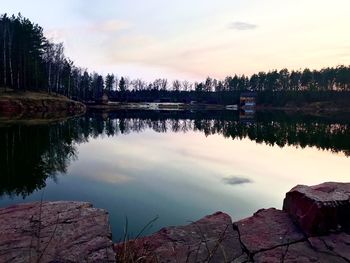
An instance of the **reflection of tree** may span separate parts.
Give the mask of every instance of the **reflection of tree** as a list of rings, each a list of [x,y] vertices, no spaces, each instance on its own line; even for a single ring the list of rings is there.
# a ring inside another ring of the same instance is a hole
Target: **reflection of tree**
[[[1,169],[0,178],[0,194],[19,195],[25,196],[31,193],[35,190],[45,187],[45,182],[48,177],[55,179],[56,173],[65,173],[70,161],[76,159],[76,149],[74,145],[74,141],[79,142],[83,141],[70,121],[62,123],[48,126],[43,125],[39,126],[25,126],[17,125],[0,128],[0,165]]]
[[[250,123],[246,123],[240,122],[239,117],[231,112],[212,111],[204,112],[192,112],[188,111],[170,112],[138,111],[119,111],[110,113],[103,119],[96,113],[84,119],[90,123],[93,135],[104,133],[110,136],[120,134],[127,134],[131,132],[141,132],[147,129],[152,129],[157,132],[179,132],[198,131],[202,132],[207,136],[215,134],[220,134],[227,138],[239,139],[248,138],[259,143],[265,143],[272,146],[276,145],[280,147],[291,145],[299,147],[314,146],[319,149],[328,150],[335,152],[342,152],[349,156],[350,154],[350,133],[348,120],[339,119],[335,121],[327,118],[315,117],[297,114],[289,115],[280,112],[270,113],[258,113],[254,122]]]
[[[335,152],[342,152],[350,157],[350,135],[349,122],[341,119],[334,121],[330,119],[300,115],[288,115],[281,113],[258,113],[254,122],[246,123],[240,121],[239,116],[229,112],[192,112],[188,111],[170,112],[138,111],[120,111],[106,114],[91,113],[85,116],[50,125],[31,126],[15,125],[7,127],[0,127],[0,194],[19,195],[26,196],[35,190],[45,187],[46,178],[55,178],[57,173],[65,173],[70,162],[76,158],[76,144],[87,142],[90,137],[95,138],[101,136],[114,136],[136,132],[142,132],[148,129],[161,133],[169,132],[184,133],[191,131],[201,132],[208,136],[215,134],[220,134],[226,138],[239,139],[248,138],[259,143],[283,147],[287,145],[291,145],[299,147],[314,146],[318,148]]]

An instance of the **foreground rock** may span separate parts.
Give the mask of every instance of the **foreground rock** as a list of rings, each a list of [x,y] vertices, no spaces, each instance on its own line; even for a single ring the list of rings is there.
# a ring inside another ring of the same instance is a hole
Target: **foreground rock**
[[[311,262],[326,263],[345,263],[349,261],[338,256],[333,255],[328,252],[322,252],[318,251],[313,247],[307,242],[301,242],[279,247],[273,248],[259,253],[254,256],[254,262],[274,263],[287,262],[294,262],[307,263]]]
[[[18,205],[7,208],[0,209],[0,262],[115,262],[115,255],[113,251],[111,237],[111,232],[108,221],[108,214],[104,210],[92,208],[92,204],[76,202],[45,202],[43,203],[37,203]]]
[[[327,236],[313,237],[309,238],[309,242],[312,246],[314,248],[318,251],[322,253],[333,255],[340,257],[341,257],[349,262],[350,262],[350,236],[348,233],[340,232],[342,233],[331,234]]]
[[[108,216],[104,210],[92,208],[91,204],[76,202],[49,202],[19,205],[0,209],[0,262],[116,262],[181,262],[237,262],[325,262],[343,263],[350,262],[350,236],[349,227],[350,221],[349,202],[350,184],[326,183],[318,186],[297,186],[287,193],[283,211],[272,208],[259,210],[252,217],[233,223],[229,215],[219,212],[186,226],[165,228],[150,236],[112,245]]]
[[[338,241],[332,248],[329,246],[321,246],[321,242],[323,237],[319,239],[311,241],[304,234],[301,230],[292,220],[286,212],[272,208],[260,210],[251,217],[234,223],[239,231],[242,244],[244,245],[251,262],[295,262],[349,262],[345,259],[350,259],[349,253],[350,249],[350,243],[346,243],[348,240],[343,236],[336,239]],[[324,237],[324,238],[333,240],[329,236]],[[338,250],[338,254],[333,250]],[[340,251],[349,251],[344,253]]]
[[[247,257],[240,244],[238,232],[233,229],[231,218],[226,214],[219,212],[186,226],[165,228],[151,236],[128,242],[127,244],[116,244],[115,249],[117,253],[117,258],[122,259],[126,259],[132,262],[143,259],[141,262],[216,262],[240,262],[245,261]]]
[[[233,223],[228,215],[219,212],[186,226],[166,228],[148,237],[115,245],[115,249],[119,263],[128,260],[132,262],[178,262],[264,262],[270,263],[279,262],[325,262],[343,263],[350,262],[350,236],[348,227],[350,222],[349,197],[350,184],[334,183],[327,183],[312,187],[302,186],[297,186],[287,193],[284,203],[284,212],[273,208],[259,210],[252,217]]]
[[[257,211],[252,217],[236,222],[235,225],[239,231],[242,243],[244,244],[246,248],[251,254],[255,254],[261,251],[268,250],[272,248],[306,240],[304,235],[292,221],[288,214],[280,210],[279,210],[273,208],[265,210],[265,209]]]
[[[287,193],[284,202],[283,208],[299,225],[307,235],[321,235],[336,231],[344,231],[349,230],[350,226],[350,184],[342,183],[326,183],[310,187],[302,185],[297,186]]]

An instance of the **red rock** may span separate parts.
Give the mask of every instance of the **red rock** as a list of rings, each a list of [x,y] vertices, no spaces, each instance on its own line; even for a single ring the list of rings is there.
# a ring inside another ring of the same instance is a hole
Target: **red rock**
[[[310,236],[320,235],[329,233],[331,231],[336,231],[349,229],[350,225],[350,183],[330,183],[332,182],[310,187],[302,185],[297,186],[287,193],[284,201],[283,210],[289,213],[289,214],[299,225],[306,234]]]
[[[348,262],[340,257],[339,257],[326,253],[321,253],[316,251],[310,246],[308,242],[299,242],[297,243],[279,247],[269,250],[258,253],[254,256],[254,262],[259,263],[275,263],[286,262],[284,263],[290,262],[297,263],[295,262],[302,263],[314,262],[323,263],[343,263]]]
[[[206,262],[210,260],[210,262],[231,262],[234,260],[247,260],[246,256],[242,250],[237,231],[233,230],[231,218],[226,214],[219,212],[213,215],[208,216],[196,222],[185,226],[164,228],[153,235],[125,243],[116,244],[115,249],[119,258],[127,257],[135,260],[144,257],[144,262]]]
[[[39,262],[43,263],[48,262],[115,262],[115,256],[113,249],[111,238],[111,232],[108,221],[108,214],[104,210],[92,208],[92,204],[76,202],[43,202],[42,204],[38,203],[24,204],[0,209],[0,262]]]
[[[242,242],[250,253],[253,254],[259,251],[273,248],[279,246],[307,239],[293,222],[286,212],[272,208],[265,210],[260,210],[253,215],[253,216],[234,223],[238,228]]]
[[[334,255],[339,256],[350,261],[350,235],[346,233],[340,233],[336,234],[331,234],[327,236],[315,237],[308,238],[310,243],[317,251]]]

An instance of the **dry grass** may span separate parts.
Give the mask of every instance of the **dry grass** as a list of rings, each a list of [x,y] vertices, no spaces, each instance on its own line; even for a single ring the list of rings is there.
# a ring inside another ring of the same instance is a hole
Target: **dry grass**
[[[121,245],[116,253],[116,259],[117,263],[129,263],[150,262],[157,262],[155,258],[151,260],[149,256],[142,255],[145,253],[140,252],[137,247],[135,242],[133,241],[137,241],[146,230],[150,229],[153,225],[153,223],[157,221],[159,217],[157,215],[156,217],[148,222],[141,230],[134,239],[130,239],[128,227],[128,220],[127,216],[125,220],[124,235],[123,240],[119,241]]]
[[[155,218],[146,225],[140,233],[135,239],[130,240],[127,233],[128,229],[128,222],[126,219],[125,229],[125,233],[124,238],[121,242],[116,252],[116,263],[156,263],[160,262],[159,255],[153,251],[146,248],[141,245],[137,242],[140,236],[144,230],[148,229],[157,218]],[[223,242],[228,229],[232,225],[227,225],[223,232],[219,236],[214,245],[207,239],[205,234],[202,230],[201,227],[194,222],[192,222],[196,227],[200,236],[201,242],[199,242],[198,247],[194,249],[189,246],[186,258],[178,259],[175,254],[172,262],[184,262],[182,263],[199,262],[208,263],[212,261],[216,253],[222,253],[223,257],[223,263],[228,263],[229,261],[227,258],[224,247],[222,245]],[[207,254],[206,259],[199,259],[199,253],[203,246],[204,243],[204,248]],[[176,248],[176,244],[173,242],[173,252],[175,253]]]
[[[6,93],[4,88],[0,88],[0,98],[9,99],[23,99],[38,100],[47,99],[64,100],[68,100],[68,98],[62,95],[57,95],[53,93],[51,94],[44,92],[20,91],[15,91],[8,89],[7,89]]]

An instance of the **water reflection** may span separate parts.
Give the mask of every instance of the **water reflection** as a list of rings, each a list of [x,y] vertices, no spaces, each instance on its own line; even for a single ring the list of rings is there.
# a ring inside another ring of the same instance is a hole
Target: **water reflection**
[[[164,132],[171,131],[176,133],[179,132],[198,131],[202,132],[207,136],[215,134],[220,134],[226,138],[239,139],[248,138],[259,143],[265,143],[272,146],[276,145],[281,147],[292,145],[300,147],[313,146],[323,150],[329,150],[335,152],[342,152],[349,157],[350,153],[350,138],[349,123],[347,119],[340,118],[336,120],[330,118],[318,117],[314,117],[298,114],[286,114],[282,112],[259,112],[247,122],[246,117],[226,111],[220,112],[167,112],[163,113],[148,111],[134,111],[132,112],[116,112],[103,115],[94,114],[91,120],[91,128],[99,133],[104,133],[109,136],[134,132],[141,132],[147,129],[152,129],[157,132]]]
[[[79,133],[75,132],[71,122],[68,121],[53,125],[27,126],[15,125],[0,128],[0,147],[1,151],[0,156],[0,195],[22,195],[24,198],[35,190],[40,189],[46,186],[46,180],[49,176],[55,180],[57,173],[65,173],[70,161],[75,159],[77,155],[75,144],[82,141],[79,137]]]
[[[20,195],[24,197],[36,190],[45,187],[47,177],[54,178],[59,173],[64,174],[67,168],[77,157],[76,145],[88,142],[90,138],[96,138],[100,136],[118,136],[119,134],[138,133],[151,129],[159,133],[165,133],[169,131],[177,133],[185,133],[190,131],[201,132],[207,136],[219,134],[226,138],[239,139],[247,138],[258,143],[264,143],[271,146],[277,145],[281,147],[291,145],[299,147],[314,146],[320,149],[335,152],[341,152],[348,156],[350,155],[350,133],[348,120],[340,118],[336,120],[295,114],[291,115],[279,112],[269,113],[263,112],[257,113],[254,119],[248,122],[240,115],[228,111],[210,112],[187,112],[119,111],[108,113],[90,113],[85,116],[49,125],[8,125],[0,128],[0,195]],[[237,176],[223,179],[223,183],[233,185],[250,183],[251,179]],[[110,178],[111,182],[116,180],[125,181],[131,179],[121,174],[118,178],[114,174]],[[209,158],[216,158],[214,155]]]

